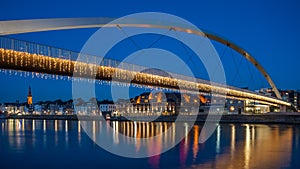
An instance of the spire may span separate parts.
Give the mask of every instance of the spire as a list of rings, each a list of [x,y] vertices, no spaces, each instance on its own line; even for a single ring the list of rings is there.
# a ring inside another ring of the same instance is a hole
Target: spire
[[[32,97],[31,90],[31,86],[29,84],[28,97]]]

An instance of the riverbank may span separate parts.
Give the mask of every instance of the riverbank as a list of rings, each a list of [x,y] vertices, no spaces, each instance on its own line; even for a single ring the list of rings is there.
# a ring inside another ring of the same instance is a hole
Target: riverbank
[[[78,121],[78,119],[83,120],[99,120],[104,119],[100,116],[91,116],[85,115],[87,116],[68,115],[12,115],[7,117],[9,119],[27,119],[44,120],[71,120]]]
[[[220,118],[220,123],[265,123],[296,124],[300,124],[300,113],[267,113],[269,114],[247,115],[222,115],[221,120]],[[15,115],[6,117],[9,119],[25,119],[48,120],[103,120],[103,117],[99,116],[87,116],[80,115],[82,116],[72,115]],[[132,117],[128,118],[122,117],[111,117],[110,121],[152,121],[159,122],[173,122],[177,120],[177,117],[178,116],[161,116],[157,118],[145,116],[144,117],[138,116],[140,117]],[[191,118],[191,116],[182,116],[178,121],[182,121],[182,122],[186,121],[190,122],[194,121],[198,123],[204,123],[207,119],[208,114],[202,114],[197,116],[197,118]],[[211,122],[217,122],[219,117],[220,116],[213,116],[209,117]]]

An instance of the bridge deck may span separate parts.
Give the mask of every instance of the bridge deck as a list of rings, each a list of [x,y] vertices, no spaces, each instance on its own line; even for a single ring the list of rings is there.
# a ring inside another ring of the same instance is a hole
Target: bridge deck
[[[150,86],[155,86],[174,89],[187,90],[193,92],[199,92],[213,93],[218,96],[231,98],[241,100],[254,100],[261,103],[271,105],[283,105],[290,106],[290,103],[274,98],[262,95],[249,91],[232,87],[214,83],[211,84],[199,79],[190,80],[179,79],[146,73],[123,69],[107,66],[99,65],[90,61],[89,63],[61,58],[57,58],[38,54],[35,54],[7,49],[0,48],[0,69],[8,69],[34,72],[58,75],[67,76],[87,78],[128,83],[138,84]]]

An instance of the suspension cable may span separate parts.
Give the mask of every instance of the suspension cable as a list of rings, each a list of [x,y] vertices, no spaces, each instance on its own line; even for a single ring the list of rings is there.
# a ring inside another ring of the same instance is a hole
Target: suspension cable
[[[241,65],[241,64],[243,60],[243,58],[241,57],[238,64],[237,63],[236,61],[233,53],[231,49],[231,55],[233,59],[235,65],[236,71],[233,77],[232,83],[233,85],[236,80],[236,78],[238,75],[241,79],[241,76],[239,72],[239,66],[237,65]]]

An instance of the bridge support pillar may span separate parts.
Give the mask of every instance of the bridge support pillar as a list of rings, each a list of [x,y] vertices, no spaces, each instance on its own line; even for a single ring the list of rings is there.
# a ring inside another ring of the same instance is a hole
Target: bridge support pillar
[[[281,105],[280,108],[280,112],[286,112],[286,106],[285,105]]]

